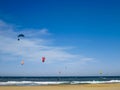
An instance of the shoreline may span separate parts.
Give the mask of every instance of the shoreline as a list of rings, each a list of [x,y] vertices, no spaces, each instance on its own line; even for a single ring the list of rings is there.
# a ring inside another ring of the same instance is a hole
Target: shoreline
[[[120,83],[110,83],[108,84],[83,84],[69,85],[52,85],[38,86],[0,86],[0,90],[81,90],[79,89],[84,90],[108,90],[106,89],[111,90],[120,90]]]

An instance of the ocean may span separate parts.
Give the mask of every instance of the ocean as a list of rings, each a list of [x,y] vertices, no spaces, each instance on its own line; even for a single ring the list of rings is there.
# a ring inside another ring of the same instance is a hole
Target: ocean
[[[67,85],[72,84],[93,84],[108,83],[120,83],[120,76],[52,76],[46,77],[48,76],[38,77],[29,77],[25,76],[24,78],[24,76],[18,77],[19,76],[12,77],[14,76],[8,77],[9,76],[5,77],[1,76],[0,79],[0,86],[37,86],[48,85],[52,85],[67,84],[65,85],[69,84]]]

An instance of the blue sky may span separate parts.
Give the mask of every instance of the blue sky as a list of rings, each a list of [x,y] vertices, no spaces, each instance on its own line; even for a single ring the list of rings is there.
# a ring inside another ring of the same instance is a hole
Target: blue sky
[[[0,48],[0,76],[41,76],[46,76],[67,75],[65,76],[72,75],[82,76],[91,75],[101,75],[98,73],[103,72],[102,76],[103,75],[120,75],[120,64],[119,66],[120,60],[120,26],[119,28],[120,22],[120,9],[119,0],[78,0],[28,0],[30,1],[24,0],[0,0],[0,41],[1,39]],[[17,40],[17,34],[23,33],[25,36],[19,43]],[[41,57],[43,56],[47,57],[45,63],[41,63]],[[20,64],[21,60],[25,60],[25,63],[22,67]]]

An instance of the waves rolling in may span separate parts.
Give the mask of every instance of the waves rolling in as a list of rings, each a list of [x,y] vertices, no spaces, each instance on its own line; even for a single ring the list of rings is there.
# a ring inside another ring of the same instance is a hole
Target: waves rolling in
[[[120,83],[120,77],[116,76],[118,77],[114,76],[116,77],[0,77],[0,86],[34,86],[49,85],[54,85],[69,84],[93,84],[108,83]]]

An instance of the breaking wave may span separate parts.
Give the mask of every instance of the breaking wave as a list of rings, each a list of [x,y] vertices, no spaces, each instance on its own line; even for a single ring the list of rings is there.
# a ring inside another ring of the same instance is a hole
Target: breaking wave
[[[10,81],[4,82],[0,82],[0,86],[15,86],[13,85],[18,86],[35,86],[48,85],[54,85],[67,84],[96,84],[109,83],[120,83],[120,80],[111,80],[109,81],[44,81],[46,82],[42,81]]]

